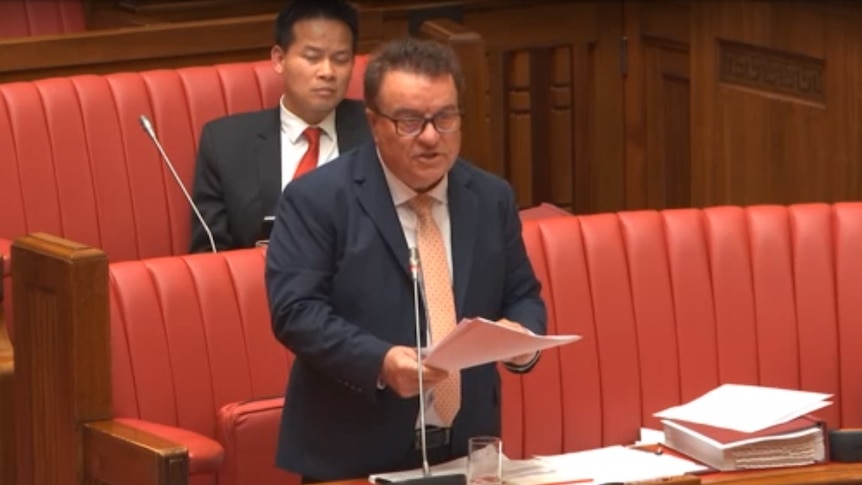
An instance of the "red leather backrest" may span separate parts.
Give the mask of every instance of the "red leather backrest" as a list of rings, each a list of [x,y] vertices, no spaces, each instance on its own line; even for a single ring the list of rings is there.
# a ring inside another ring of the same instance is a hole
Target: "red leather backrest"
[[[224,405],[232,402],[282,396],[292,357],[275,339],[272,334],[263,277],[265,256],[261,249],[250,249],[215,254],[211,253],[113,263],[110,267],[110,308],[111,314],[113,403],[115,416],[137,418],[191,430],[215,438],[216,412]]]
[[[6,38],[60,34],[80,32],[85,31],[86,27],[83,4],[81,0],[3,0],[0,4],[0,38]]]
[[[854,427],[862,426],[862,383],[857,374],[862,365],[862,324],[862,202],[831,205],[817,204],[630,212],[524,221],[524,233],[529,255],[543,283],[552,332],[583,334],[584,340],[545,354],[534,372],[520,379],[523,387],[523,413],[510,412],[504,401],[506,447],[516,456],[577,450],[635,441],[640,426],[659,427],[653,412],[691,399],[724,382],[749,383],[835,393],[835,405],[821,414],[831,426]]]
[[[191,212],[183,196],[138,122],[140,114],[147,114],[186,187],[192,187],[197,142],[202,124],[222,115],[277,106],[282,84],[268,61],[97,76],[85,75],[0,85],[0,197],[0,238],[12,239],[38,230],[104,249],[111,261],[138,259],[186,253],[188,246]],[[361,96],[366,57],[359,56],[348,94]]]

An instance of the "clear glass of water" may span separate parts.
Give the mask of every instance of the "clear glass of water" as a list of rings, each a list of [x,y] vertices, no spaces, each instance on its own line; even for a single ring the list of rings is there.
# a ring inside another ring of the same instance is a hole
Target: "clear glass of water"
[[[492,436],[479,436],[468,439],[468,455],[467,480],[469,485],[502,485],[502,459],[503,455],[501,438]]]

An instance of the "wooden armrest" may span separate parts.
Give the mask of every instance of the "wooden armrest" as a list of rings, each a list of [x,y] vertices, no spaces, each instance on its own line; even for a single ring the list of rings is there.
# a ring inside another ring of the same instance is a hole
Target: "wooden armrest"
[[[83,424],[84,468],[86,479],[109,485],[186,485],[189,480],[189,467],[187,450],[183,447],[159,437],[112,420]]]
[[[2,306],[0,306],[0,364],[8,364],[11,370],[12,363],[14,359],[14,352],[13,347],[4,318]],[[0,282],[0,286],[2,286],[2,282]],[[0,303],[2,303],[1,299]]]
[[[13,393],[14,362],[10,346],[8,354],[0,354],[0,483],[15,483],[16,476],[14,444],[15,438],[14,418]]]

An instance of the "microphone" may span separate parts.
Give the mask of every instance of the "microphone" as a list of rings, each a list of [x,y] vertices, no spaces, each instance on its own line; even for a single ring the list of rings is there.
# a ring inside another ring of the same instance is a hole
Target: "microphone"
[[[425,404],[424,381],[422,370],[423,365],[420,310],[421,290],[419,253],[417,247],[410,247],[409,264],[413,287],[414,313],[418,372],[420,443],[422,463],[422,477],[404,480],[397,482],[404,485],[466,485],[467,481],[465,473],[447,474],[436,476],[431,475],[427,454],[426,408]]]
[[[419,266],[419,260],[418,249],[411,246],[409,263],[413,285],[414,315],[418,372],[419,400],[420,442],[423,476],[427,478],[430,474],[429,464],[427,457],[427,438],[426,433],[424,380],[422,370],[423,366],[421,328],[419,304],[420,299]]]
[[[142,115],[138,118],[143,129],[154,143],[167,167],[168,167],[174,179],[181,190],[191,208],[207,234],[213,254],[217,252],[217,248],[211,231],[185,187],[168,156],[164,150],[156,135],[151,122],[146,115]]]

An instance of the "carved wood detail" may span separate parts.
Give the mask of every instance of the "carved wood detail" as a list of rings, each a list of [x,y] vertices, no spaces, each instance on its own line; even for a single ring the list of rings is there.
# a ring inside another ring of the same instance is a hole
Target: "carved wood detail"
[[[718,39],[719,82],[742,86],[820,103],[825,103],[824,60],[724,39]]]

